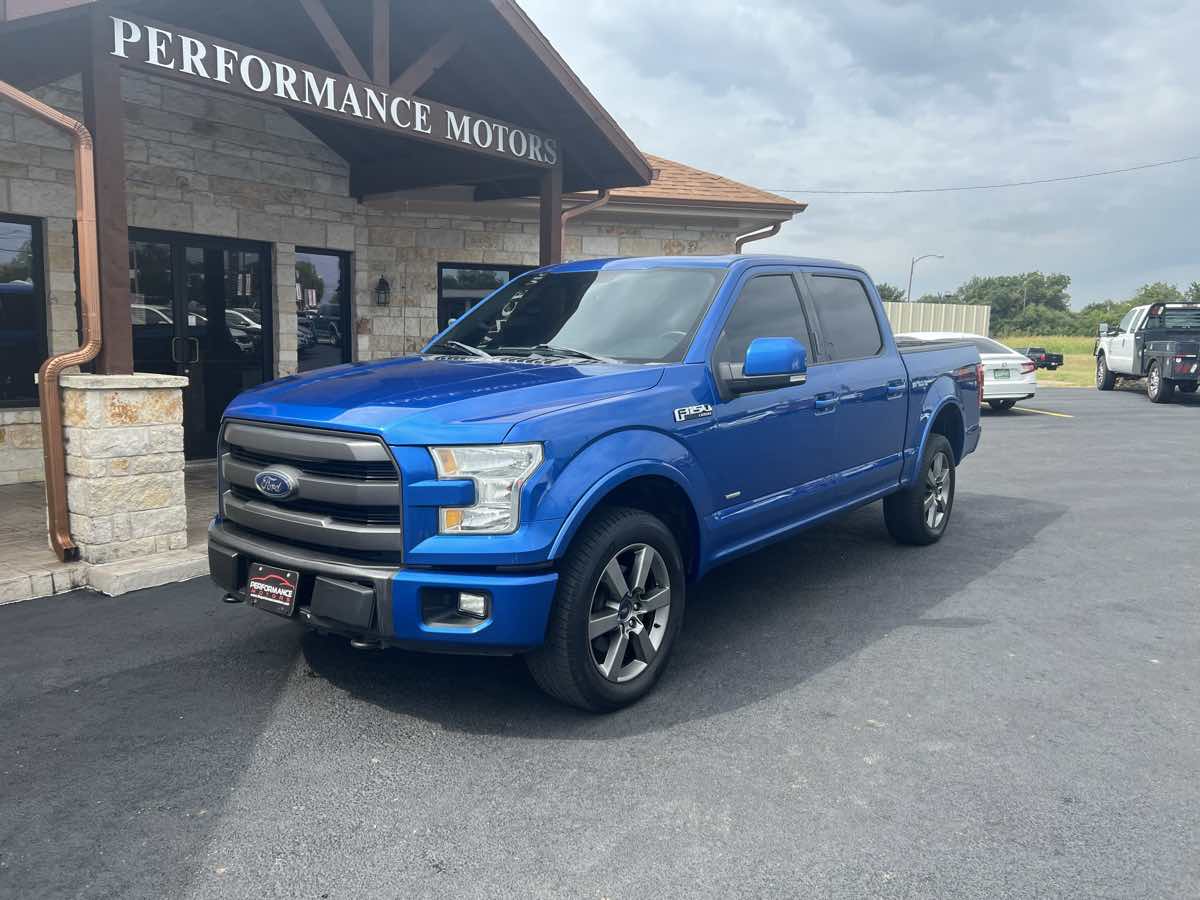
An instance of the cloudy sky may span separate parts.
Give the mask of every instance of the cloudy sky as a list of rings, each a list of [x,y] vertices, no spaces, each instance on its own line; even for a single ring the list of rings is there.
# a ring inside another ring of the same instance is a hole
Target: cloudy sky
[[[642,149],[769,189],[889,189],[981,184],[1076,174],[1200,154],[1200,2],[1181,0],[878,0],[717,2],[713,0],[519,0],[559,50]],[[877,279],[905,286],[910,257],[930,252],[946,256],[919,264],[913,294],[950,290],[972,275],[1061,270],[1071,276],[1074,305],[1127,296],[1145,281],[1200,281],[1200,161],[1135,173],[1039,187],[896,197],[834,197],[811,193],[791,194],[811,207],[763,249],[840,258],[864,264]]]

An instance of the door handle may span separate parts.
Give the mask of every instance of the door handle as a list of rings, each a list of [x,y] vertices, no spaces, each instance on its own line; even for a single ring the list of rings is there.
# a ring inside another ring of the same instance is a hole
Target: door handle
[[[184,361],[181,356],[179,350],[179,342],[183,340],[182,338],[176,336],[171,338],[170,351],[171,361],[177,364],[183,364]]]
[[[891,382],[887,385],[886,394],[887,399],[889,400],[902,398],[906,393],[906,385],[904,381],[900,380],[896,380]]]
[[[814,406],[816,414],[827,414],[835,411],[839,403],[839,399],[836,393],[826,393],[817,395],[814,402]]]
[[[196,338],[187,338],[187,340],[191,346],[191,352],[187,364],[189,365],[193,365],[198,363],[200,359],[200,341]]]

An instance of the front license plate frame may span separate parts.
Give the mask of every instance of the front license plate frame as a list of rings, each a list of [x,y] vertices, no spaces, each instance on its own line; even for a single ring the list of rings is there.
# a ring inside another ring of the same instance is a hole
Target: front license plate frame
[[[260,563],[253,563],[249,566],[246,592],[248,603],[260,609],[287,618],[295,614],[300,584],[300,575],[298,571],[279,568]]]

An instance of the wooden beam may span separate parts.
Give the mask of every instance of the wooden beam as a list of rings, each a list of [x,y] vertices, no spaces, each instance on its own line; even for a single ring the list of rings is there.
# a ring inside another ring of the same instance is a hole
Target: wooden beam
[[[419,90],[432,77],[435,72],[449,61],[458,51],[465,41],[465,35],[453,27],[444,34],[424,53],[393,81],[391,86],[394,93],[404,96],[410,96]]]
[[[556,165],[542,175],[539,214],[539,266],[551,265],[562,261],[562,165]]]
[[[93,136],[97,213],[102,347],[95,364],[97,374],[121,375],[133,373],[133,349],[130,297],[128,221],[126,199],[125,126],[119,67],[109,52],[112,26],[102,10],[96,9],[91,17],[90,49],[83,71],[84,122]]]
[[[365,69],[339,29],[321,0],[300,0],[301,5],[337,59],[347,75],[366,81],[370,79]]]
[[[373,0],[373,31],[372,62],[374,81],[380,85],[390,85],[391,28],[390,21],[391,0]]]

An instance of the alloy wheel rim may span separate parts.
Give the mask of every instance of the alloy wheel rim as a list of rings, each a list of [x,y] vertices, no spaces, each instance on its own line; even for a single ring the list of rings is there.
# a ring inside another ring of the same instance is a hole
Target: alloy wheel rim
[[[1096,379],[1098,384],[1102,384],[1104,380],[1104,375],[1105,363],[1103,357],[1099,357],[1097,361]]]
[[[1157,395],[1160,388],[1161,376],[1157,366],[1153,366],[1151,369],[1149,379],[1149,389],[1152,394]]]
[[[951,467],[948,458],[944,452],[940,451],[934,455],[927,470],[923,508],[924,522],[931,531],[938,531],[944,523],[949,510],[950,497],[949,488]]]
[[[605,566],[594,588],[588,623],[588,638],[594,664],[603,678],[614,683],[625,683],[641,675],[655,659],[661,648],[670,614],[671,592],[669,572],[664,558],[655,548],[643,543],[634,543],[617,552]]]

